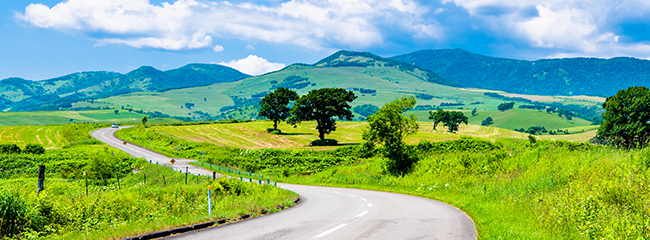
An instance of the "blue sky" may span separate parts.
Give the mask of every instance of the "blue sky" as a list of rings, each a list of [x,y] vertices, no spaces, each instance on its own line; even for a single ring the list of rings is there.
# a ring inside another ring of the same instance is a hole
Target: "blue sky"
[[[17,77],[33,80],[47,79],[75,72],[104,70],[125,73],[143,65],[151,66],[163,70],[176,68],[189,63],[214,63],[227,65],[254,75],[274,70],[295,62],[313,63],[340,49],[371,52],[384,56],[391,56],[423,49],[462,48],[469,51],[492,56],[533,60],[543,58],[574,57],[596,57],[607,58],[619,56],[650,58],[650,2],[641,0],[633,1],[622,0],[580,1],[553,0],[545,1],[455,0],[428,1],[420,0],[260,0],[238,1],[178,0],[163,1],[157,0],[37,0],[31,1],[13,0],[0,2],[0,78]]]

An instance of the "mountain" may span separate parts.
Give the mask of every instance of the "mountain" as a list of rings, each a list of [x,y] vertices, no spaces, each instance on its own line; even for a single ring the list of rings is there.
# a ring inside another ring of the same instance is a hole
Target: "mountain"
[[[516,107],[532,107],[537,104],[570,109],[579,115],[589,119],[598,113],[602,102],[588,98],[570,97],[516,96],[505,93],[496,93],[485,90],[458,88],[462,85],[450,81],[428,70],[394,60],[384,58],[368,53],[340,51],[314,64],[293,64],[281,70],[232,82],[158,92],[138,92],[89,101],[80,101],[72,104],[71,109],[122,109],[132,111],[160,112],[157,116],[167,115],[190,120],[211,120],[227,118],[243,119],[257,117],[259,102],[267,93],[281,87],[293,89],[302,95],[314,89],[336,87],[354,91],[358,98],[350,104],[354,107],[369,104],[380,108],[386,103],[404,96],[414,96],[417,100],[416,110],[422,114],[420,120],[428,119],[428,111],[439,107],[447,109],[460,109],[471,112],[474,107],[481,111],[496,111],[498,105],[505,101],[516,101]],[[361,112],[357,112],[355,117],[362,117]],[[524,112],[538,110],[524,109]]]
[[[141,67],[125,74],[104,71],[75,73],[60,77],[41,81],[32,81],[19,78],[10,78],[0,81],[0,109],[12,111],[55,110],[70,107],[72,103],[85,100],[102,98],[135,92],[159,92],[174,89],[201,86],[224,82],[232,82],[249,76],[226,66],[211,64],[190,64],[180,68],[166,71],[161,71],[152,67],[146,66]]]
[[[574,95],[611,96],[619,90],[632,86],[650,86],[650,61],[626,57],[620,57],[608,59],[589,58],[544,59],[533,61],[519,60],[486,56],[469,52],[459,49],[446,49],[444,50],[423,50],[403,55],[391,57],[392,59],[430,70],[449,80],[468,87],[504,91],[512,93],[543,95]]]

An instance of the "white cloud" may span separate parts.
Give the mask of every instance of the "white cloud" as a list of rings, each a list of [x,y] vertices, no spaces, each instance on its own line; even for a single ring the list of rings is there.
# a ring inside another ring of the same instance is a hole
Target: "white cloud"
[[[255,50],[255,47],[250,44],[249,44],[244,48],[247,50]]]
[[[263,58],[259,57],[255,55],[250,55],[243,59],[228,61],[230,62],[222,62],[218,63],[218,64],[234,68],[241,72],[251,75],[259,75],[270,72],[279,70],[285,67],[287,64],[279,63],[274,63],[270,62]]]
[[[623,55],[648,58],[650,54],[647,50],[650,46],[643,43],[628,43],[620,42],[621,36],[614,32],[615,25],[623,20],[650,14],[650,3],[634,0],[617,0],[575,1],[555,0],[539,1],[533,0],[511,1],[487,0],[443,0],[443,3],[453,3],[467,10],[471,16],[479,20],[481,27],[489,29],[493,35],[506,38],[515,38],[526,41],[534,48],[554,50],[550,57],[567,56],[580,56],[611,57]],[[488,11],[498,9],[496,13]],[[531,10],[538,14],[530,14]]]
[[[212,45],[213,38],[236,38],[244,40],[260,40],[277,43],[289,43],[316,50],[341,47],[364,48],[383,44],[386,37],[381,29],[387,25],[392,25],[396,29],[402,29],[415,36],[436,38],[441,28],[422,20],[428,9],[411,0],[291,0],[269,6],[248,3],[212,2],[196,0],[178,0],[171,4],[152,5],[148,0],[67,0],[50,8],[41,4],[31,4],[27,6],[24,13],[17,13],[16,17],[41,28],[47,28],[62,31],[77,31],[97,40],[97,45],[112,44],[123,44],[138,48],[147,47],[171,50],[206,48]]]
[[[224,50],[224,47],[220,45],[216,45],[213,49],[214,52],[220,52]]]

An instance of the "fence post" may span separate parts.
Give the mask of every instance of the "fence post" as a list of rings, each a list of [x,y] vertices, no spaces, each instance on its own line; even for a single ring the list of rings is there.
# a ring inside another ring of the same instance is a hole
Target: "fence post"
[[[143,173],[144,181],[145,186],[146,184],[146,175],[147,174]]]
[[[117,177],[118,189],[121,189],[120,182],[119,173],[117,173],[116,176]]]
[[[213,181],[216,180],[216,172],[213,171]]]
[[[39,165],[38,178],[37,189],[38,187],[38,193],[40,193],[44,188],[45,170],[45,166],[43,165]]]
[[[185,179],[185,185],[187,185],[188,175],[188,168],[186,165],[186,172],[185,176],[186,174]]]
[[[162,175],[164,184],[165,187],[166,185],[166,180],[164,175]]]
[[[86,196],[88,196],[88,185],[87,174],[85,170],[83,174],[85,177],[85,182],[86,192]]]

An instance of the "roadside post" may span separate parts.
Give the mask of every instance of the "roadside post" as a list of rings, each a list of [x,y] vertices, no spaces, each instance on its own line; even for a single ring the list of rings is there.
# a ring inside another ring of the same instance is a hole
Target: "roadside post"
[[[150,137],[150,149],[153,150],[152,145],[153,137]]]
[[[209,185],[207,186],[208,192],[208,210],[210,216],[212,212],[211,201],[211,185]]]
[[[203,158],[204,153],[205,152],[201,151],[201,165],[203,166],[204,159]]]
[[[185,182],[185,185],[187,185],[188,177],[188,166],[186,166]]]
[[[45,166],[43,165],[39,165],[38,178],[37,189],[38,187],[38,193],[40,193],[44,188],[45,170]]]

